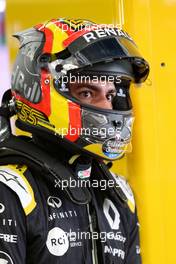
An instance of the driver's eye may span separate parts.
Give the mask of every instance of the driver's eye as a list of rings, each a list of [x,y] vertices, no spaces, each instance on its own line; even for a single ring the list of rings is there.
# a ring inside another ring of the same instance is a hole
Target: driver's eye
[[[83,98],[90,98],[92,96],[92,92],[90,91],[83,91],[79,93],[79,96]]]
[[[111,93],[113,94],[107,94],[106,98],[107,98],[108,101],[112,102],[113,98],[115,97],[115,93]]]

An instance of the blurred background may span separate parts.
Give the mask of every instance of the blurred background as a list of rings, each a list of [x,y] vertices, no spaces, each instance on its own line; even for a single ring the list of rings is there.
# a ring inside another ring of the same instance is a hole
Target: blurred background
[[[9,53],[6,41],[5,24],[5,19],[6,1],[4,0],[0,0],[0,57],[1,61],[0,66],[0,101],[4,91],[9,88],[10,84],[10,78],[9,57]]]
[[[30,27],[46,20],[59,17],[86,18],[94,21],[98,23],[112,23],[121,25],[134,39],[144,57],[149,61],[151,69],[150,75],[146,83],[139,87],[132,87],[131,91],[134,108],[135,118],[133,141],[133,151],[125,157],[114,164],[113,168],[115,172],[124,175],[129,181],[134,191],[137,203],[139,218],[141,226],[140,232],[141,238],[141,248],[143,260],[143,264],[172,264],[176,263],[175,245],[176,231],[176,156],[175,152],[176,146],[175,142],[176,132],[176,113],[175,109],[176,101],[176,25],[176,0],[57,0],[5,0],[0,0],[0,96],[4,90],[10,87],[9,79],[11,67],[16,55],[18,47],[18,41],[12,38],[12,34],[16,32]]]

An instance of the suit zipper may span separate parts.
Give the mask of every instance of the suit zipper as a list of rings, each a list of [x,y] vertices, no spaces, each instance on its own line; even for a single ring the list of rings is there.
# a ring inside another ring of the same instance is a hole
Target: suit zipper
[[[98,264],[97,248],[96,244],[96,240],[94,240],[92,235],[94,231],[94,230],[92,222],[92,217],[90,213],[90,207],[88,203],[87,206],[87,211],[89,220],[89,224],[91,236],[92,244],[92,258],[93,264]]]

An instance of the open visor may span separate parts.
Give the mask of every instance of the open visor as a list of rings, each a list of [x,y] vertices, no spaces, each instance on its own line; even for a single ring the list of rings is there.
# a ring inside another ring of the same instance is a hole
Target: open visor
[[[58,78],[62,75],[66,75],[69,71],[75,74],[77,73],[82,74],[86,72],[92,74],[96,73],[97,74],[102,75],[102,72],[107,75],[124,75],[130,77],[132,81],[138,83],[143,82],[147,78],[149,71],[149,66],[147,62],[143,59],[138,51],[136,46],[133,41],[123,37],[109,37],[102,39],[95,40],[90,43],[86,43],[83,35],[69,45],[67,49],[62,52],[55,54],[58,59],[50,62],[50,69],[53,74]]]
[[[119,37],[108,37],[104,39],[99,39],[90,43],[85,43],[84,39],[84,35],[68,46],[68,51],[69,49],[70,53],[75,55],[75,56],[83,65],[88,64],[96,63],[101,61],[105,61],[111,59],[129,57],[138,57],[142,58],[135,44],[130,40],[125,38]]]
[[[120,74],[124,72],[126,76],[130,76],[133,82],[139,83],[144,81],[147,77],[149,72],[149,68],[148,64],[141,56],[137,49],[135,44],[131,41],[124,38],[111,38],[100,40],[94,43],[90,44],[79,51],[75,52],[74,56],[82,69],[82,71],[88,70],[92,71],[90,70],[96,71],[93,69],[97,68],[96,72],[101,74],[101,71],[106,72],[110,74],[116,74],[120,73]],[[73,51],[72,50],[69,46],[69,50]],[[119,70],[120,67],[120,72]]]

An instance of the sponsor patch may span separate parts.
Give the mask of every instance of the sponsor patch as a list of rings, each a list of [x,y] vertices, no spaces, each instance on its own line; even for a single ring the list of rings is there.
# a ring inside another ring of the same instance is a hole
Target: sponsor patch
[[[17,243],[18,236],[16,235],[10,234],[6,234],[0,233],[0,242],[1,240],[8,243]]]
[[[112,246],[108,246],[106,245],[104,249],[104,253],[108,253],[114,255],[112,256],[116,256],[122,259],[126,258],[125,257],[125,253],[122,249],[114,248],[110,247]]]
[[[120,221],[120,215],[117,209],[112,201],[108,199],[105,199],[103,205],[103,211],[110,226],[112,230],[117,230],[119,229]],[[110,211],[113,211],[113,215],[110,214]]]
[[[27,215],[35,208],[36,204],[33,191],[29,183],[23,174],[27,167],[25,166],[19,170],[16,165],[9,165],[5,166],[0,166],[0,182],[4,183],[7,186],[15,192],[19,198],[26,215]],[[2,210],[4,209],[2,205],[0,206],[0,210]]]
[[[56,228],[51,229],[48,234],[47,238],[46,245],[49,251],[52,255],[59,256],[63,256],[67,251],[69,247],[69,241],[67,235],[65,231],[58,227],[54,227]]]
[[[11,255],[9,255],[5,252],[4,251],[0,251],[0,264],[14,264],[13,260],[12,259],[10,256]]]
[[[61,207],[62,206],[62,202],[60,198],[52,196],[49,196],[47,200],[47,204],[50,206],[54,208],[58,208],[57,209]]]
[[[83,170],[78,171],[78,178],[83,179],[89,178],[91,173],[91,167],[87,168],[89,169]]]
[[[5,211],[5,207],[1,202],[0,204],[0,213],[3,213]]]

